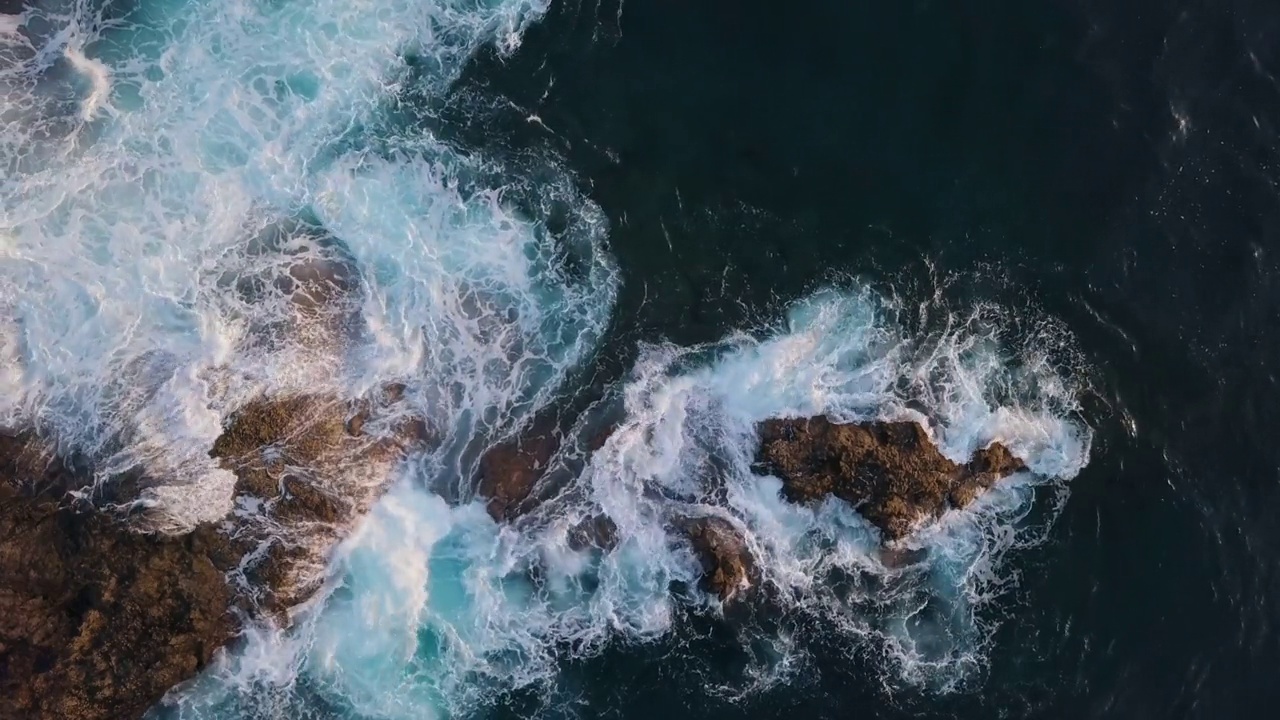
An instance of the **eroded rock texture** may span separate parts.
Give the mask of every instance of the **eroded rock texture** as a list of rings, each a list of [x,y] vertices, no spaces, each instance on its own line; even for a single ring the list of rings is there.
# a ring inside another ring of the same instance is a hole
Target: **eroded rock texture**
[[[943,456],[917,422],[875,422],[836,424],[823,417],[795,419],[773,419],[760,424],[761,443],[757,460],[762,469],[782,479],[784,495],[793,502],[812,502],[833,495],[851,504],[881,531],[886,541],[902,538],[920,523],[938,517],[950,507],[963,508],[996,481],[1025,468],[1025,463],[998,442],[976,452],[969,462],[960,466]]]
[[[730,602],[752,586],[755,569],[754,559],[744,539],[731,522],[723,518],[711,516],[682,518],[677,524],[688,538],[702,566],[701,586],[704,591],[716,595],[724,602]]]
[[[64,494],[77,477],[40,442],[24,435],[0,438],[0,717],[79,720],[137,718],[170,688],[196,674],[233,635],[236,627],[229,611],[232,595],[224,576],[211,559],[225,539],[205,527],[182,537],[138,534],[118,519],[69,502]]]
[[[393,469],[409,448],[426,441],[425,424],[414,420],[379,420],[380,413],[400,395],[394,386],[363,402],[344,402],[314,395],[255,400],[232,417],[211,453],[237,475],[237,511],[217,523],[202,525],[183,535],[143,534],[126,518],[97,510],[71,493],[88,485],[89,468],[75,467],[55,455],[49,442],[27,433],[0,434],[0,717],[16,720],[126,720],[139,717],[171,688],[197,674],[238,631],[239,618],[268,616],[287,622],[286,611],[312,594],[320,582],[327,555],[387,485]],[[367,434],[367,427],[384,421],[391,431]]]

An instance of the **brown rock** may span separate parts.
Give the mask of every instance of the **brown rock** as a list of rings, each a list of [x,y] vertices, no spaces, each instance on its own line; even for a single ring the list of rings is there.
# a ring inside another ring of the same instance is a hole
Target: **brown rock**
[[[913,422],[876,422],[835,424],[823,417],[801,419],[773,419],[760,425],[761,445],[757,459],[762,468],[782,479],[784,495],[793,502],[817,501],[831,494],[850,503],[880,530],[887,541],[907,536],[919,522],[938,517],[950,507],[963,507],[998,480],[1025,468],[1025,464],[997,442],[977,452],[967,465],[957,465],[943,456],[929,439],[923,427]]]
[[[329,550],[376,498],[393,465],[426,431],[415,422],[399,423],[395,438],[377,440],[349,432],[349,418],[362,413],[374,418],[382,400],[352,404],[310,395],[254,401],[233,416],[211,453],[237,475],[237,495],[259,499],[262,513],[247,516],[233,515],[180,536],[140,533],[117,517],[71,502],[68,492],[86,486],[92,474],[55,458],[50,444],[25,433],[0,432],[0,718],[7,720],[126,720],[139,717],[169,689],[197,674],[238,630],[232,607],[252,616],[265,614],[283,619],[286,610],[314,592]],[[226,573],[247,564],[248,587],[232,586]]]
[[[138,717],[170,688],[196,674],[235,633],[229,610],[231,595],[224,576],[210,560],[204,546],[219,539],[205,530],[182,538],[140,534],[102,513],[75,510],[61,500],[72,471],[52,456],[43,444],[27,436],[0,438],[0,717],[19,719],[110,720]]]
[[[682,518],[676,524],[687,535],[702,566],[703,573],[700,584],[703,590],[716,595],[724,602],[732,601],[751,586],[755,570],[754,560],[744,540],[729,521],[718,517],[705,516],[693,518]]]
[[[488,499],[487,508],[490,515],[497,521],[509,520],[521,513],[520,505],[529,498],[534,488],[548,468],[550,461],[560,446],[560,441],[553,425],[548,422],[536,423],[531,432],[495,446],[486,452],[480,462],[479,493]]]
[[[538,484],[546,475],[552,460],[561,449],[563,441],[553,415],[547,414],[536,418],[528,429],[518,436],[488,449],[480,459],[478,494],[488,499],[487,509],[496,522],[510,520],[532,509],[538,500],[532,496]],[[618,427],[617,421],[601,424],[591,433],[578,436],[587,457],[601,449]],[[581,462],[580,458],[571,458],[567,462]],[[600,545],[588,539],[586,545]]]
[[[375,439],[364,434],[365,425],[378,410],[374,401],[345,402],[319,396],[297,396],[256,400],[235,413],[210,453],[237,476],[236,495],[263,501],[264,516],[245,520],[235,534],[239,554],[245,555],[266,544],[258,563],[246,569],[248,578],[260,594],[256,601],[257,607],[277,614],[305,599],[318,587],[329,550],[380,495],[391,470],[409,448],[421,442],[426,430],[413,422],[399,423],[392,438]],[[351,428],[355,418],[359,418],[359,428]]]

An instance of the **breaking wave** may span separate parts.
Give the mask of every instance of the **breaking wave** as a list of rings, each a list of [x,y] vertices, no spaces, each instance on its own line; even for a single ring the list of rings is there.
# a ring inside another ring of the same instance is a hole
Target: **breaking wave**
[[[237,717],[449,718],[482,710],[516,689],[555,697],[559,667],[567,660],[670,636],[686,608],[715,615],[725,608],[697,588],[700,566],[672,523],[685,516],[716,515],[742,535],[761,571],[753,602],[796,617],[818,618],[836,639],[884,652],[887,681],[951,690],[980,670],[995,619],[986,607],[1018,581],[1001,556],[1038,541],[1066,497],[1067,483],[1087,461],[1092,433],[1081,418],[1082,374],[1067,331],[1040,315],[1032,323],[992,305],[912,307],[853,280],[797,302],[779,324],[698,347],[642,346],[632,371],[583,412],[553,459],[546,501],[511,524],[494,523],[470,486],[477,458],[488,443],[517,433],[575,385],[607,327],[619,280],[605,249],[606,221],[551,158],[524,159],[518,168],[452,148],[414,120],[484,43],[508,52],[545,8],[542,0],[353,0],[91,3],[80,0],[44,0],[0,24],[0,153],[6,180],[0,203],[0,425],[36,424],[71,450],[94,457],[99,476],[85,495],[109,497],[114,477],[141,468],[151,479],[137,499],[166,531],[221,517],[232,507],[235,479],[207,454],[229,414],[256,396],[304,392],[356,397],[391,381],[406,384],[404,412],[425,418],[443,442],[405,465],[392,488],[333,556],[328,583],[286,630],[262,625],[154,712],[185,720]],[[843,420],[920,419],[946,455],[958,460],[997,439],[1027,460],[1031,471],[1000,485],[970,508],[884,551],[873,528],[842,502],[796,507],[780,500],[780,482],[753,469],[758,421],[816,413]],[[772,651],[725,694],[767,686],[804,661],[804,640],[748,621],[743,642],[765,639]],[[603,515],[612,521],[617,542],[606,550],[572,542],[575,530]],[[589,447],[605,426],[612,429],[598,450]]]
[[[485,161],[455,151],[412,125],[389,127],[382,120],[410,77],[422,92],[445,89],[467,56],[483,42],[513,48],[524,25],[543,8],[538,2],[237,2],[149,2],[96,7],[84,2],[43,2],[29,9],[6,42],[0,151],[10,175],[0,206],[0,382],[0,424],[35,422],[70,448],[96,458],[99,492],[119,473],[139,468],[163,481],[148,486],[137,501],[154,509],[162,527],[175,531],[226,513],[235,479],[207,456],[226,415],[251,397],[305,390],[352,397],[385,380],[410,385],[409,410],[447,429],[465,416],[466,435],[498,429],[545,400],[563,375],[583,358],[605,326],[617,284],[603,245],[604,220],[550,161],[536,184],[515,175],[496,185]],[[550,230],[538,210],[570,207],[573,220]],[[308,282],[342,297],[306,295]]]
[[[318,702],[362,719],[467,715],[499,701],[505,691],[534,689],[551,702],[562,663],[601,652],[611,644],[646,643],[674,632],[683,609],[719,614],[720,602],[697,589],[700,565],[672,525],[677,518],[712,514],[729,520],[744,537],[760,568],[756,600],[787,615],[818,620],[830,640],[883,653],[886,683],[948,691],[963,686],[983,665],[987,641],[998,622],[987,605],[1019,581],[1001,560],[1007,551],[1037,543],[1066,497],[1067,482],[1087,461],[1092,431],[1078,418],[1081,388],[1068,334],[1048,321],[1016,348],[1001,340],[1010,320],[990,306],[945,315],[932,332],[908,337],[895,304],[857,287],[819,292],[792,307],[784,326],[702,347],[651,346],[643,350],[631,376],[603,401],[621,420],[568,487],[511,525],[496,525],[478,501],[454,507],[425,489],[422,477],[405,477],[339,552],[329,593],[287,634],[269,630],[253,636],[245,652],[222,663],[177,705],[176,718],[205,718],[228,712],[290,715]],[[874,528],[839,500],[808,508],[783,502],[780,481],[753,470],[757,423],[770,417],[821,414],[849,420],[914,418],[925,422],[945,453],[959,459],[997,439],[1027,458],[1031,471],[999,485],[968,509],[885,550]],[[787,677],[807,652],[799,636],[771,635],[748,619],[742,642],[769,644],[768,657],[718,693],[748,693]],[[574,529],[602,514],[616,525],[616,545],[606,551],[573,544]],[[609,413],[588,413],[576,435],[588,436]],[[568,443],[557,461],[569,468],[583,446]]]

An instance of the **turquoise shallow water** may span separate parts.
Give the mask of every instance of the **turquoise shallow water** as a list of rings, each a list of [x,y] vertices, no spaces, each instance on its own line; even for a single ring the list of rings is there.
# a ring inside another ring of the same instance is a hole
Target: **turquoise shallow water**
[[[993,2],[977,5],[829,3],[785,9],[738,3],[590,2],[140,2],[38,2],[0,43],[5,194],[0,205],[0,419],[38,414],[108,466],[145,462],[183,481],[151,492],[177,529],[231,506],[229,477],[206,457],[224,416],[253,393],[303,389],[355,394],[384,381],[407,382],[412,406],[447,438],[441,450],[414,460],[331,564],[329,588],[288,632],[256,627],[229,656],[152,713],[165,718],[702,717],[1256,717],[1272,694],[1274,569],[1273,328],[1274,12],[1242,2],[1219,8]],[[749,466],[756,420],[821,411],[846,418],[929,416],[935,438],[956,458],[995,438],[1012,444],[1035,470],[913,541],[917,563],[887,566],[867,525],[845,507],[792,508]],[[298,219],[323,227],[360,270],[360,334],[340,345],[273,336],[290,309],[282,298],[239,296],[234,279],[282,272],[297,256],[340,252],[328,246],[262,249],[252,239]],[[518,525],[498,527],[472,498],[475,456],[552,407],[572,438],[552,467],[565,492]],[[697,561],[667,527],[673,515],[716,514],[736,524],[762,564],[762,593],[725,611],[696,589]],[[572,551],[568,529],[599,511],[615,519],[622,542],[610,553]],[[582,448],[606,418],[621,424],[589,462]]]

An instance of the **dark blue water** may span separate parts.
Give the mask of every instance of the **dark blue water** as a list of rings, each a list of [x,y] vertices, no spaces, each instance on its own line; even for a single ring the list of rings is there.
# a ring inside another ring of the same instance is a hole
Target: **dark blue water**
[[[439,113],[440,129],[459,143],[511,158],[549,150],[564,157],[612,221],[611,244],[625,282],[599,376],[609,378],[629,365],[637,340],[707,341],[770,317],[807,290],[854,275],[912,301],[936,293],[1040,310],[1067,323],[1096,374],[1088,421],[1098,430],[1093,453],[1047,543],[1014,556],[1022,583],[1000,601],[1004,619],[980,678],[951,694],[906,687],[887,679],[875,648],[843,644],[803,617],[749,619],[801,638],[812,659],[786,684],[731,700],[708,689],[736,678],[749,659],[732,622],[690,615],[675,639],[654,646],[620,647],[564,671],[575,712],[595,717],[1266,718],[1280,695],[1274,676],[1280,664],[1280,530],[1277,253],[1280,249],[1280,5],[1263,2],[832,2],[782,4],[749,0],[562,0],[512,57],[480,56],[454,91],[457,102]],[[572,710],[515,696],[501,714],[558,716]]]
[[[646,644],[620,638],[596,655],[562,662],[555,686],[513,691],[493,700],[494,718],[1265,718],[1280,701],[1280,605],[1280,287],[1280,3],[1243,0],[972,1],[556,0],[513,55],[482,49],[440,103],[439,88],[405,88],[386,126],[410,121],[481,158],[510,194],[513,204],[540,202],[535,174],[566,164],[577,187],[603,209],[622,285],[601,350],[572,382],[593,386],[569,399],[584,406],[626,379],[646,341],[688,346],[779,323],[787,308],[821,287],[866,284],[902,308],[999,306],[1007,342],[1039,337],[1052,317],[1074,338],[1068,363],[1085,378],[1084,420],[1095,430],[1091,457],[1045,541],[1003,558],[1019,581],[981,611],[995,630],[981,649],[981,667],[954,686],[906,682],[883,646],[829,627],[830,616],[759,596],[720,615],[682,606],[671,631]],[[304,675],[287,707],[315,718],[351,717],[349,711]],[[765,641],[781,636],[800,651],[780,683],[753,685],[753,672],[780,664]],[[580,209],[547,203],[529,215],[548,222],[551,237]],[[938,314],[902,312],[905,333],[928,334]],[[84,3],[35,29],[44,32],[95,11]],[[215,710],[216,717],[281,717],[282,710]],[[362,129],[337,151],[381,149]],[[136,10],[132,2],[111,2],[100,15],[114,21]],[[439,71],[429,54],[406,59],[426,79]]]

